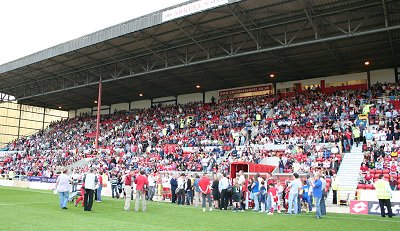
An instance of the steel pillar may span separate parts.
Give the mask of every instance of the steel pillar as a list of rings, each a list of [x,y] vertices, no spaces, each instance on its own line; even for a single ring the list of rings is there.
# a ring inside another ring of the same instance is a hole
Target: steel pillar
[[[98,144],[100,129],[100,120],[101,108],[101,104],[102,84],[101,80],[99,81],[98,92],[97,110],[96,131],[96,134],[95,147],[97,151],[99,148],[99,142]]]

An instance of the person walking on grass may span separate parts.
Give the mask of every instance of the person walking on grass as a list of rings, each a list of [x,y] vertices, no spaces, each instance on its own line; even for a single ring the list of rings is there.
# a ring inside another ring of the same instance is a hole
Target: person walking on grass
[[[92,168],[88,171],[90,172],[86,174],[83,180],[85,185],[84,202],[84,211],[91,211],[92,209],[93,202],[94,192],[96,188],[96,185],[98,182],[97,176],[94,173],[94,168]]]
[[[139,174],[135,179],[136,189],[136,196],[135,211],[138,212],[139,210],[139,202],[141,199],[142,203],[142,211],[145,212],[146,210],[146,191],[147,193],[149,183],[144,171],[142,169]]]
[[[83,202],[84,198],[85,191],[84,182],[83,182],[81,187],[80,190],[80,194],[79,198],[75,201],[74,205],[76,208],[78,204],[81,200],[82,202],[82,208],[84,205],[84,200]]]
[[[58,177],[56,181],[55,189],[58,191],[60,199],[60,208],[65,209],[67,209],[68,200],[69,196],[69,193],[71,185],[70,186],[71,181],[70,177],[67,174],[67,169],[63,169],[61,174]]]

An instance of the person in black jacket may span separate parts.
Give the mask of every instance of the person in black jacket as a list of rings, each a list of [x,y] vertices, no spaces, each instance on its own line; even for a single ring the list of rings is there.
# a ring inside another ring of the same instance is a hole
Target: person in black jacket
[[[175,175],[174,174],[170,181],[171,187],[171,192],[172,196],[171,201],[172,203],[176,203],[177,196],[176,195],[176,190],[178,186],[177,180]]]
[[[216,175],[213,176],[214,180],[213,178],[212,188],[212,192],[214,203],[214,208],[217,209],[220,207],[220,198],[219,187],[218,189],[219,185],[219,177]]]
[[[190,205],[192,203],[193,193],[192,185],[192,181],[190,176],[187,177],[186,186],[186,190],[185,188],[186,196],[186,205]]]

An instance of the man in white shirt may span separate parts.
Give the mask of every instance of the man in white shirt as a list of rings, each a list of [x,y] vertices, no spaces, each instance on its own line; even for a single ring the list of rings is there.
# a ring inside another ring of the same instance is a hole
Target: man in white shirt
[[[156,181],[154,175],[154,173],[150,173],[152,174],[149,174],[148,179],[149,184],[148,187],[149,185],[148,194],[148,200],[153,201],[153,198],[155,194],[155,189]]]
[[[297,173],[294,173],[293,176],[293,180],[289,185],[290,188],[288,202],[288,214],[293,214],[291,213],[297,214],[298,212],[298,205],[299,207],[298,200],[298,195],[302,186],[302,184]]]
[[[331,148],[331,153],[334,154],[338,154],[339,152],[339,150],[336,144]]]
[[[61,175],[59,175],[56,181],[55,189],[59,192],[60,200],[60,207],[63,209],[67,209],[68,199],[69,198],[70,184],[71,179],[70,178],[67,174],[67,169],[63,169]]]
[[[79,178],[79,174],[75,171],[73,171],[72,175],[71,173],[72,187],[72,192],[73,192],[77,191],[77,187]]]
[[[92,168],[88,171],[90,172],[86,174],[83,180],[85,184],[84,204],[84,211],[91,211],[92,206],[93,204],[93,200],[94,190],[96,189],[96,185],[98,182],[97,177],[94,173],[94,168]]]
[[[178,184],[176,192],[178,199],[177,197],[177,201],[178,205],[183,205],[185,201],[184,195],[185,196],[186,178],[184,173],[183,172],[177,180],[177,184]]]
[[[226,173],[224,173],[222,178],[219,181],[219,186],[218,188],[221,195],[221,203],[220,210],[225,209],[223,210],[227,210],[228,202],[228,196],[227,189],[229,186],[229,181],[227,177],[226,178]]]

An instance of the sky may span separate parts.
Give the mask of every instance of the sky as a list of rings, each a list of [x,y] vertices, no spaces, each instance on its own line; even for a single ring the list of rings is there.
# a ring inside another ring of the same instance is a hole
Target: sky
[[[188,0],[79,0],[0,0],[0,65],[48,48],[108,27],[117,24],[127,21],[152,12],[187,1]]]

